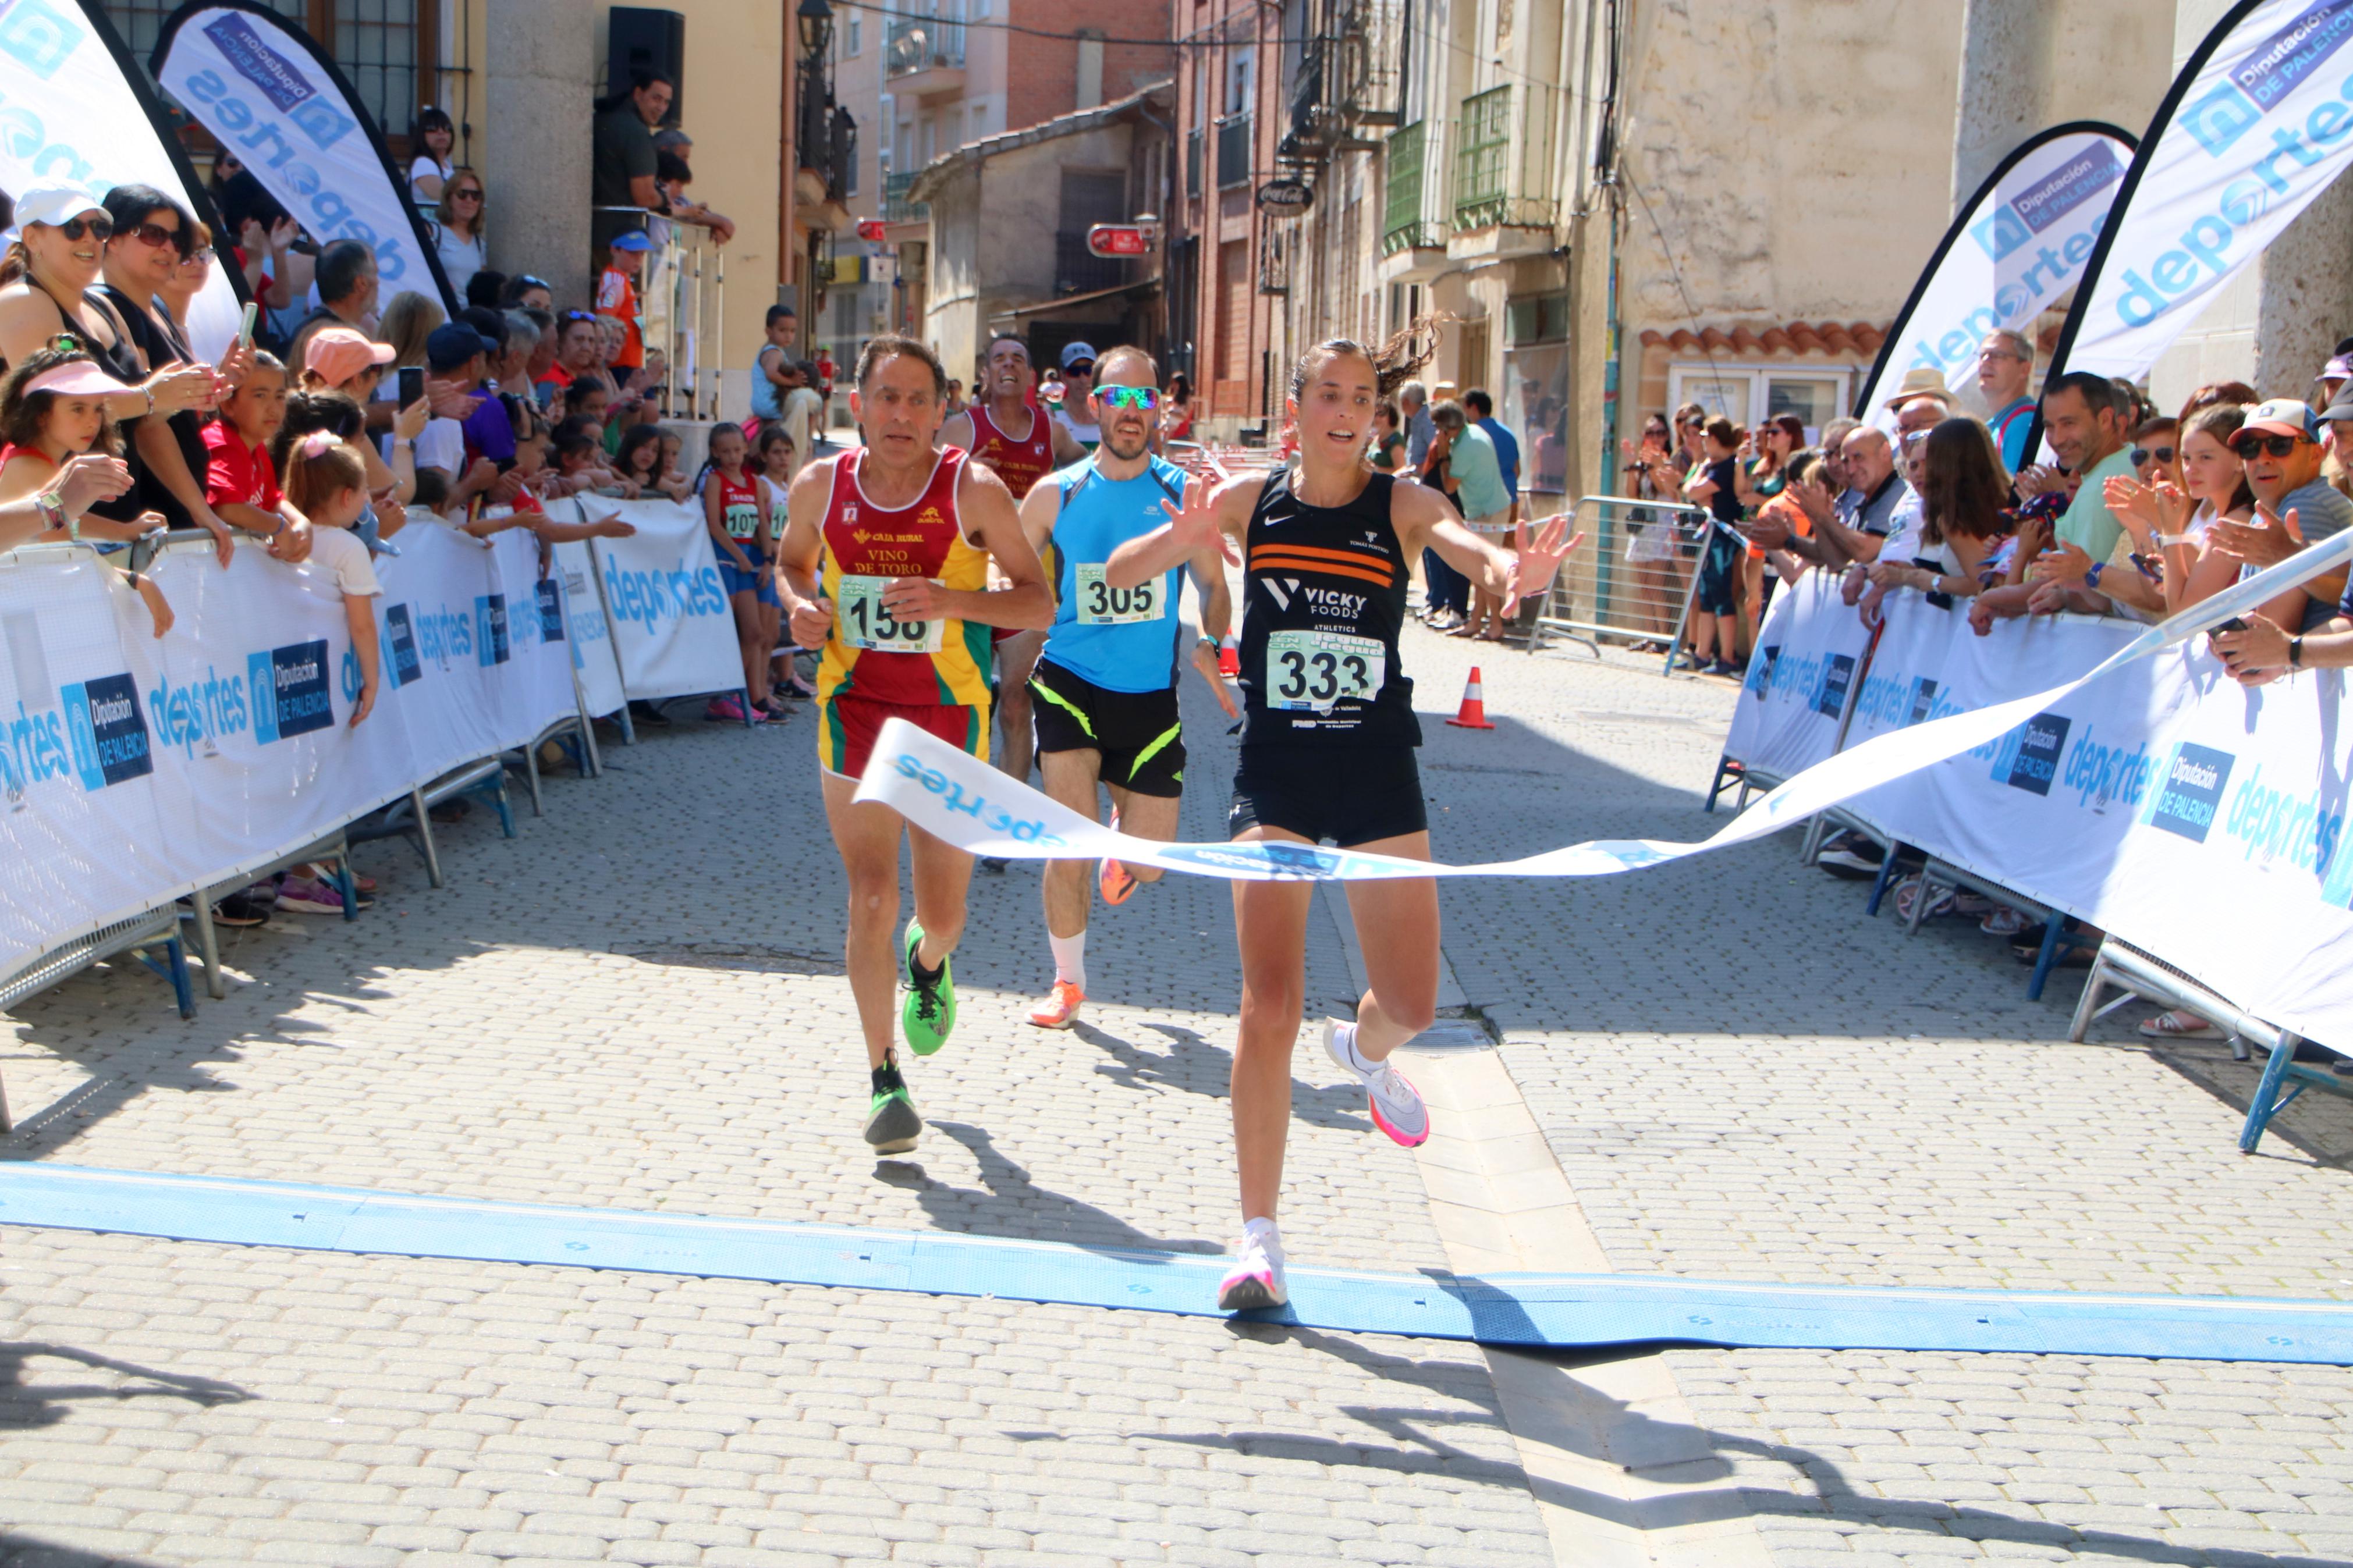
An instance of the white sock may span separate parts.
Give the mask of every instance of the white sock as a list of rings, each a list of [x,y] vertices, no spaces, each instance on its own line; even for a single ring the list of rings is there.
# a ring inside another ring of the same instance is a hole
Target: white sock
[[[1280,1239],[1275,1220],[1270,1216],[1246,1218],[1243,1228],[1244,1239],[1255,1237],[1269,1247],[1279,1248]]]
[[[1335,1025],[1335,1037],[1344,1059],[1360,1073],[1368,1074],[1375,1070],[1376,1065],[1361,1056],[1356,1045],[1358,1026],[1354,1023]]]
[[[1067,938],[1050,934],[1050,943],[1055,965],[1057,980],[1072,983],[1083,993],[1086,988],[1086,973],[1084,955],[1085,933],[1082,932]]]

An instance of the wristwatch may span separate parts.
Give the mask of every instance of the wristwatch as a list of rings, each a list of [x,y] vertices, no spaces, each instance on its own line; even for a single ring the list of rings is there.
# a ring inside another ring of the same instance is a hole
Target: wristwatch
[[[2291,671],[2299,670],[2304,636],[2300,634],[2289,637],[2287,644],[2287,667]]]
[[[2083,580],[2084,586],[2088,589],[2096,590],[2099,580],[2106,563],[2101,562],[2093,564],[2086,572]]]
[[[34,500],[47,527],[66,531],[71,539],[79,541],[79,520],[69,516],[63,505],[60,493],[54,489],[37,492]]]

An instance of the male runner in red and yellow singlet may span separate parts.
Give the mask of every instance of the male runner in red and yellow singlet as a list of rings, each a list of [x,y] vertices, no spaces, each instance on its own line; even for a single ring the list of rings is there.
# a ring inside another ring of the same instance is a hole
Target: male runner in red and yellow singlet
[[[1030,402],[1038,380],[1025,341],[1017,335],[1000,332],[987,346],[985,376],[976,397],[965,412],[946,418],[938,437],[943,446],[963,447],[1003,479],[1018,504],[1044,476],[1085,458],[1086,453],[1066,429]],[[1012,778],[1027,782],[1033,762],[1035,740],[1029,683],[1044,643],[1044,633],[1023,631],[996,634],[997,718],[1004,741],[997,765]],[[1002,861],[988,861],[988,869],[1003,870]]]
[[[888,806],[852,800],[883,721],[902,717],[984,760],[987,757],[991,627],[1045,628],[1054,616],[1050,590],[1003,481],[955,448],[934,450],[947,381],[939,359],[923,344],[888,334],[870,340],[860,357],[851,405],[864,445],[801,471],[789,489],[789,521],[779,545],[780,589],[797,643],[822,650],[818,698],[820,779],[828,823],[850,880],[847,963],[873,1078],[866,1139],[880,1152],[912,1150],[923,1128],[896,1061],[891,1004],[902,955],[909,985],[901,1020],[915,1054],[931,1055],[952,1032],[955,1005],[948,959],[962,932],[972,857],[919,830],[912,834],[915,911],[900,951],[892,949],[903,819]],[[991,560],[1008,586],[988,589]]]

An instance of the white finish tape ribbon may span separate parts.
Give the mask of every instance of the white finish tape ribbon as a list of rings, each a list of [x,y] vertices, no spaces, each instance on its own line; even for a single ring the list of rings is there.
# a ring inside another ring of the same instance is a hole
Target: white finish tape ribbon
[[[883,727],[855,798],[890,805],[915,826],[976,854],[1029,859],[1112,858],[1176,872],[1235,879],[1341,880],[1442,876],[1576,877],[1611,875],[1748,842],[1798,823],[1858,795],[1996,740],[2108,671],[2250,612],[2286,590],[2353,559],[2353,529],[2348,529],[2156,626],[2082,677],[2043,691],[1876,737],[1801,772],[1760,799],[1715,834],[1695,844],[1630,838],[1588,841],[1513,860],[1459,866],[1283,842],[1159,843],[1113,832],[901,719]]]

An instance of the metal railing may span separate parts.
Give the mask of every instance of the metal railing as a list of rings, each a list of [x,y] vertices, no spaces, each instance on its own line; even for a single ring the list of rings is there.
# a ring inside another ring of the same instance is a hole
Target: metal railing
[[[640,334],[647,354],[662,353],[668,371],[655,399],[663,416],[693,419],[718,418],[724,381],[724,250],[708,240],[708,230],[625,206],[593,209],[598,212],[628,215],[654,241],[639,287]]]
[[[1385,257],[1409,248],[1443,245],[1439,225],[1430,214],[1424,188],[1430,152],[1427,122],[1417,121],[1396,130],[1387,140],[1387,170],[1381,251]]]
[[[1254,158],[1254,117],[1249,113],[1220,119],[1216,125],[1217,146],[1216,161],[1218,185],[1222,188],[1248,183],[1252,176]]]
[[[887,34],[884,61],[885,79],[895,79],[931,69],[961,68],[965,62],[965,26],[960,21],[919,16],[893,22]]]
[[[1585,532],[1588,542],[1568,559],[1546,593],[1531,629],[1531,647],[1538,645],[1546,630],[1597,644],[1602,639],[1664,654],[1662,672],[1671,674],[1697,586],[1704,546],[1715,523],[1705,510],[1690,504],[1612,496],[1579,497],[1572,511],[1572,530]]]
[[[907,193],[915,176],[913,172],[894,173],[885,175],[883,186],[882,218],[887,223],[920,223],[928,221],[928,204],[907,200]]]
[[[1456,162],[1452,222],[1457,232],[1496,226],[1549,226],[1556,221],[1559,202],[1550,192],[1553,135],[1552,89],[1504,85],[1462,100]]]

